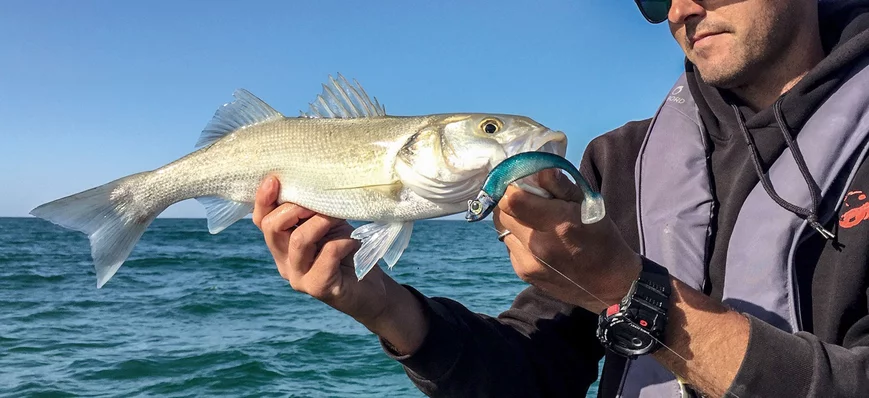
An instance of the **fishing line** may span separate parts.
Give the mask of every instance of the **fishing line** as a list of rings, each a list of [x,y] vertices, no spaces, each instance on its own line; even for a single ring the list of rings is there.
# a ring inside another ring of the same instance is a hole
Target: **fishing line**
[[[613,304],[610,304],[601,299],[579,284],[549,264],[545,261],[529,250],[529,253],[539,261],[558,274],[570,282],[574,285],[582,290],[601,303],[606,307],[609,307]],[[657,341],[674,354],[684,361],[688,363],[688,360],[656,338],[650,335],[651,338]],[[625,320],[638,326],[640,326],[629,319]],[[491,228],[497,232],[497,229],[490,227]]]
[[[528,249],[529,253],[540,262],[559,275],[607,307],[611,305],[601,299],[560,271],[546,262]],[[649,336],[686,363],[690,362],[684,357],[660,340],[650,335]],[[679,381],[680,387],[683,397],[690,397],[690,395],[686,395],[686,392],[682,389],[684,384],[682,378],[674,374],[678,381]],[[725,392],[725,395],[731,395],[737,398],[741,398],[733,392]],[[639,327],[639,325],[628,318],[626,321]],[[499,235],[503,233],[495,228],[490,226],[490,228],[499,234]]]

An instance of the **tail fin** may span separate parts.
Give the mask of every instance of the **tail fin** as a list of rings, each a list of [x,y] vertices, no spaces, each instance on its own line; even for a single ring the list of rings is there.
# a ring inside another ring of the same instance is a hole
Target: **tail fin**
[[[88,235],[97,278],[97,288],[101,288],[117,271],[130,254],[144,232],[161,210],[151,213],[143,214],[142,206],[136,206],[132,201],[132,192],[126,188],[137,184],[124,184],[139,175],[132,175],[101,186],[44,204],[32,210],[30,214],[69,229],[79,231]]]

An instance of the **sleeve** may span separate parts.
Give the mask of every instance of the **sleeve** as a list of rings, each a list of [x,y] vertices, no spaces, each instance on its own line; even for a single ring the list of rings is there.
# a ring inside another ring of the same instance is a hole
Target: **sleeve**
[[[792,397],[869,397],[869,316],[864,317],[854,324],[848,334],[860,334],[859,340],[849,344],[839,345],[823,342],[817,336],[804,332],[791,334],[776,328],[749,315],[751,327],[748,348],[742,365],[726,396],[757,397],[787,396]]]
[[[864,193],[869,184],[869,162],[865,161],[858,170],[848,190],[849,194],[839,209],[836,242],[825,242],[816,236],[820,253],[808,242],[804,253],[797,253],[802,257],[815,260],[807,260],[814,267],[798,267],[800,288],[801,293],[804,323],[811,326],[810,330],[788,333],[749,315],[750,329],[747,351],[742,364],[729,391],[737,396],[842,397],[869,397],[869,295],[869,201]]]
[[[381,339],[381,344],[387,355],[401,363],[410,379],[422,392],[431,397],[471,397],[516,396],[530,397],[585,396],[591,384],[597,379],[599,362],[605,352],[595,337],[597,315],[586,310],[555,300],[533,286],[518,294],[511,308],[495,317],[474,313],[455,301],[444,298],[428,298],[411,287],[407,287],[423,304],[430,326],[428,333],[419,349],[411,355],[399,355]]]

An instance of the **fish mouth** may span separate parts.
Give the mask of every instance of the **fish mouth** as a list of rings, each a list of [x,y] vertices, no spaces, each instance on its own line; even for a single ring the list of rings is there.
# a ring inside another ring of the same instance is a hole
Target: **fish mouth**
[[[536,131],[528,135],[526,139],[521,140],[517,140],[505,146],[504,149],[506,157],[510,157],[519,153],[535,151],[552,153],[564,157],[566,153],[567,137],[562,131],[548,130]]]
[[[531,151],[544,152],[555,154],[562,157],[566,156],[567,137],[563,132],[547,129],[543,130],[537,130],[529,134],[525,140],[517,140],[504,147],[504,155],[508,158],[517,154]],[[513,182],[522,189],[536,194],[543,197],[551,197],[551,195],[541,187],[536,174],[527,176]]]

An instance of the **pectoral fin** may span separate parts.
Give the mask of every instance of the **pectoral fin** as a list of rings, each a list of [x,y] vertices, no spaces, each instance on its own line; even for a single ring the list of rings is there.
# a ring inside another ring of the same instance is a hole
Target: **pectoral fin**
[[[350,237],[362,241],[362,246],[354,256],[355,270],[358,280],[362,279],[382,257],[390,269],[396,264],[409,242],[413,227],[413,221],[408,222],[378,223],[369,223],[354,230]]]

